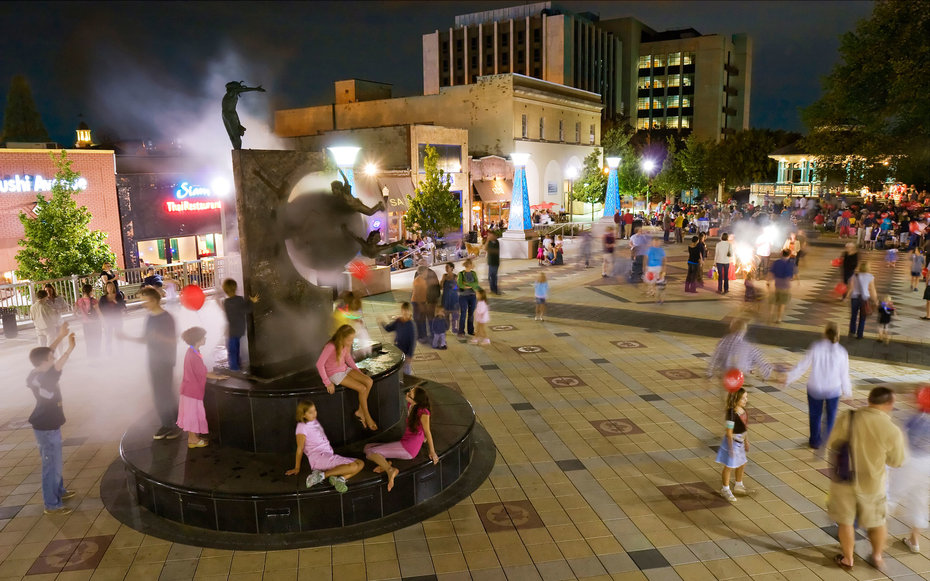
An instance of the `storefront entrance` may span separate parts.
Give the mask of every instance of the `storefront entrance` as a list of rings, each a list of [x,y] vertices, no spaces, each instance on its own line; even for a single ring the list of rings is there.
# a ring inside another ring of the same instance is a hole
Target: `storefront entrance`
[[[139,259],[146,264],[159,266],[223,255],[223,246],[222,235],[218,233],[170,238],[162,238],[137,242]]]

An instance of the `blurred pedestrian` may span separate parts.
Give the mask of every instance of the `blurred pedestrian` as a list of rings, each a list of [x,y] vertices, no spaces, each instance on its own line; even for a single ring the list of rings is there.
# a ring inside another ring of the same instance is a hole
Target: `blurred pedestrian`
[[[102,317],[97,299],[93,297],[93,288],[89,283],[82,285],[82,296],[76,301],[74,311],[75,317],[82,323],[88,357],[97,357],[100,353],[102,331],[101,322]]]
[[[849,333],[850,337],[854,336],[858,339],[862,339],[867,316],[872,312],[877,304],[877,295],[874,282],[874,277],[871,273],[869,263],[864,261],[859,264],[858,272],[850,280],[850,289],[851,309],[849,327]]]
[[[893,516],[897,514],[902,522],[910,528],[910,535],[902,540],[911,552],[920,553],[919,540],[920,532],[930,527],[930,416],[925,408],[912,415],[905,425],[908,447],[908,458],[902,466],[889,472],[888,514]]]

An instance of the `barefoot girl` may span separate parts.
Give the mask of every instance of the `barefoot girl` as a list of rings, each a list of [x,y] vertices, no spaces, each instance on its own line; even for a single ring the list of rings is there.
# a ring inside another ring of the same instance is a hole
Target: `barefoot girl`
[[[717,454],[716,462],[723,465],[721,495],[731,502],[737,501],[734,492],[746,495],[746,489],[742,481],[745,467],[747,460],[746,453],[749,448],[747,429],[748,417],[745,407],[748,402],[748,393],[742,388],[728,395],[726,405],[726,431]],[[735,481],[732,492],[729,485],[731,471],[735,469]]]
[[[438,464],[439,458],[435,451],[434,444],[430,429],[430,402],[427,393],[420,387],[414,387],[406,392],[407,416],[405,431],[400,441],[368,444],[364,448],[367,458],[379,466],[373,470],[378,473],[387,473],[388,481],[387,491],[391,491],[394,485],[394,480],[399,472],[387,459],[391,458],[396,459],[409,460],[417,456],[425,439],[428,445],[430,458],[434,464]]]
[[[317,362],[317,369],[329,394],[334,394],[336,384],[351,389],[358,393],[359,401],[359,407],[355,414],[364,427],[370,430],[377,430],[378,427],[370,416],[368,405],[368,397],[374,381],[359,370],[352,356],[351,347],[356,333],[354,328],[349,325],[341,325],[330,340],[324,347]]]
[[[348,458],[335,454],[321,424],[317,420],[317,410],[313,401],[303,400],[298,403],[296,417],[298,422],[296,429],[297,450],[294,468],[287,471],[286,476],[299,474],[302,455],[306,454],[312,471],[306,481],[306,486],[309,488],[327,479],[340,494],[347,491],[346,480],[357,474],[364,466],[362,459]]]

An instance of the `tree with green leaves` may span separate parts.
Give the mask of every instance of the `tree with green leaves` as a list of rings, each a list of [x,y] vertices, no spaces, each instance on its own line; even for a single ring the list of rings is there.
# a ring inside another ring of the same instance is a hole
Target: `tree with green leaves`
[[[664,198],[680,195],[683,190],[689,189],[688,177],[684,169],[680,155],[674,138],[669,136],[666,156],[660,171],[652,181],[651,190],[653,201],[659,201]]]
[[[105,262],[115,263],[115,256],[108,246],[106,233],[88,229],[92,215],[85,206],[79,206],[73,197],[81,191],[77,187],[81,176],[70,167],[72,163],[65,152],[51,154],[57,168],[49,199],[37,193],[34,217],[21,212],[19,217],[25,232],[24,238],[19,241],[21,248],[16,255],[18,265],[16,276],[36,281],[99,272]]]
[[[601,164],[601,150],[596,148],[584,159],[581,174],[572,185],[572,199],[591,204],[603,203],[605,199],[607,182],[607,177],[603,172]]]
[[[0,142],[49,142],[50,138],[47,130],[43,123],[33,98],[30,86],[26,78],[21,75],[16,75],[12,79],[6,102],[2,136],[0,136]]]
[[[434,147],[427,145],[425,149],[425,159],[424,163],[425,177],[418,185],[415,196],[408,196],[408,209],[405,216],[407,229],[422,237],[429,236],[436,238],[444,236],[447,232],[460,228],[462,224],[462,213],[460,205],[450,191],[451,177],[438,167],[438,153]]]
[[[907,182],[926,186],[930,181],[930,96],[925,87],[930,74],[930,3],[904,0],[888,0],[875,3],[871,17],[860,21],[854,30],[842,35],[839,52],[842,60],[823,81],[823,93],[820,99],[801,113],[811,133],[804,141],[804,148],[816,156],[819,174],[856,188],[864,184],[874,187],[892,175]]]

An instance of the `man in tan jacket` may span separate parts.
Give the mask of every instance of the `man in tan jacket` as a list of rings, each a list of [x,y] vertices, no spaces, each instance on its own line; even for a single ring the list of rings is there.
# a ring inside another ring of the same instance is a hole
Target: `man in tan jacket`
[[[884,564],[882,555],[886,536],[886,466],[899,467],[904,463],[906,451],[904,437],[889,415],[894,406],[894,391],[886,387],[875,387],[869,394],[868,407],[843,414],[838,420],[827,445],[831,451],[836,451],[851,437],[851,448],[854,472],[854,480],[849,483],[832,481],[827,504],[828,515],[837,523],[842,554],[836,555],[834,563],[846,570],[850,570],[854,564],[855,522],[867,530],[872,549],[871,564],[881,571]],[[850,435],[850,419],[852,413],[852,432]]]

